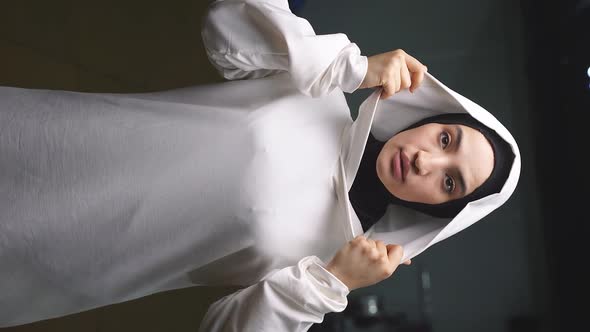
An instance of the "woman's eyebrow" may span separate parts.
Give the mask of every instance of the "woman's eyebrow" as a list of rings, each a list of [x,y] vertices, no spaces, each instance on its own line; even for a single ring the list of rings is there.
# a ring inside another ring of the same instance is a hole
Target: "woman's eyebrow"
[[[454,128],[456,132],[455,149],[455,151],[459,151],[461,147],[463,135],[463,133],[462,129],[459,125],[455,125]],[[462,196],[465,196],[466,192],[466,187],[464,178],[462,173],[459,169],[458,172],[458,180],[461,191]]]

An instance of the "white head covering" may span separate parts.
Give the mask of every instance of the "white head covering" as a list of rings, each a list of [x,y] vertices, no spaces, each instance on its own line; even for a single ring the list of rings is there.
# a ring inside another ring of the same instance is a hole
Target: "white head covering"
[[[377,140],[386,141],[400,131],[414,123],[430,116],[445,113],[467,113],[494,131],[510,145],[515,156],[508,178],[499,193],[492,194],[469,203],[452,219],[436,218],[399,205],[390,205],[382,218],[366,232],[365,236],[391,244],[403,245],[404,251],[403,261],[413,258],[432,245],[457,233],[481,219],[506,202],[515,190],[520,174],[521,161],[518,147],[512,135],[493,115],[478,105],[450,89],[427,73],[420,87],[413,94],[406,90],[400,91],[384,101],[379,98],[381,90],[377,90],[362,103],[357,118],[344,137],[342,166],[347,190],[349,190],[356,175],[368,136],[369,130]],[[358,219],[348,199],[347,200],[352,232],[355,236],[363,233]]]

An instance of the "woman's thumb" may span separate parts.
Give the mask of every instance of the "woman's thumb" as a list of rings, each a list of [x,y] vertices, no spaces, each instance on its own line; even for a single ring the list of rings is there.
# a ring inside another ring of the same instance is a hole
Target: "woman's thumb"
[[[399,245],[392,244],[388,244],[386,247],[387,249],[389,261],[393,264],[399,264],[403,255],[403,247]]]

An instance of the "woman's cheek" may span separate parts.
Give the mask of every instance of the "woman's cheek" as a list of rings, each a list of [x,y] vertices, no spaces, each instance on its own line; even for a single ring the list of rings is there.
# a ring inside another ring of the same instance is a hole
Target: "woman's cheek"
[[[408,183],[408,190],[411,194],[414,201],[420,202],[422,203],[433,204],[437,203],[440,199],[437,194],[436,188],[435,187],[430,179],[427,180],[422,178],[412,183]]]

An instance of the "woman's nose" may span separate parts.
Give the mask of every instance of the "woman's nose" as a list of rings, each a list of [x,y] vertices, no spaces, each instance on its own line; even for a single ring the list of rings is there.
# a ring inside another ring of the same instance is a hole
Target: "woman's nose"
[[[443,155],[439,154],[435,154],[425,151],[418,151],[414,162],[418,175],[427,175],[434,170],[444,167],[446,161]]]

